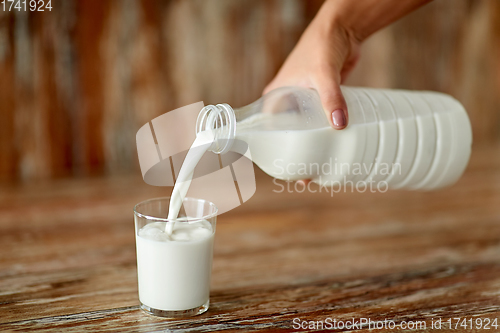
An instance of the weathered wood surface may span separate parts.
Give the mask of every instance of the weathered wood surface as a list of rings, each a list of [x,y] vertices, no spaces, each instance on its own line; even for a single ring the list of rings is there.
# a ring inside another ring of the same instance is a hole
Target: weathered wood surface
[[[226,102],[234,106],[241,106],[258,98],[264,87],[272,78],[321,4],[320,0],[192,0],[173,1],[152,0],[52,0],[53,11],[40,13],[0,12],[0,181],[30,180],[96,174],[114,174],[118,172],[137,172],[138,166],[135,150],[135,134],[138,128],[156,116],[173,109],[202,100],[206,103]],[[346,83],[377,87],[437,90],[452,94],[463,102],[470,115],[476,142],[497,142],[500,138],[500,0],[436,0],[435,1],[375,35],[364,44],[359,65]]]
[[[218,218],[210,307],[206,314],[187,320],[172,321],[149,316],[138,309],[134,236],[132,208],[135,203],[151,197],[168,195],[166,189],[147,186],[139,178],[122,177],[66,180],[2,187],[0,193],[0,331],[123,331],[130,330],[142,332],[181,329],[197,331],[275,329],[279,328],[292,330],[292,319],[311,320],[365,318],[396,321],[425,320],[430,325],[431,318],[500,318],[500,146],[476,147],[473,151],[472,160],[463,178],[453,187],[433,192],[339,193],[332,196],[328,193],[274,193],[278,188],[269,177],[259,173],[256,195],[242,206]]]

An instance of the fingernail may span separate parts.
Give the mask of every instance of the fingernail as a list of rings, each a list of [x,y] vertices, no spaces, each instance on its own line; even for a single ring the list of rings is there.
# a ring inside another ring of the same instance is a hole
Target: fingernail
[[[345,115],[343,110],[339,109],[336,110],[332,112],[332,120],[335,127],[337,127],[342,128],[346,126],[346,120]]]

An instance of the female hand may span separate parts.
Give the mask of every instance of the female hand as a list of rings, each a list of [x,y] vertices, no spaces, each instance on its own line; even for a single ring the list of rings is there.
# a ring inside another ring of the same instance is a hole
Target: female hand
[[[320,13],[308,27],[293,50],[290,54],[274,79],[264,88],[264,94],[279,87],[286,86],[298,86],[310,88],[317,90],[328,119],[333,128],[342,129],[347,126],[348,120],[347,106],[339,86],[354,66],[359,56],[359,43],[347,29],[337,22],[324,22]]]

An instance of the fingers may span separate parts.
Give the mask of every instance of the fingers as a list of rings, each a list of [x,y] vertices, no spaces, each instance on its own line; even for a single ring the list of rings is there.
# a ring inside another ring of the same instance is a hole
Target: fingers
[[[317,88],[324,110],[331,125],[335,129],[344,129],[348,123],[347,105],[340,89],[340,76],[338,79],[330,77],[323,77],[318,80],[317,84]]]

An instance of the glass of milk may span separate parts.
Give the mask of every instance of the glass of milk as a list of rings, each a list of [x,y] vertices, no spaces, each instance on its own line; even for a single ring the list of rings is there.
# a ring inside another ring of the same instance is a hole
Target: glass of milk
[[[213,203],[202,199],[184,198],[182,213],[178,219],[172,220],[167,219],[170,203],[169,197],[151,199],[137,204],[134,208],[135,230],[137,257],[138,281],[139,297],[142,309],[148,313],[159,316],[175,318],[192,316],[207,312],[209,305],[209,294],[217,209]]]

